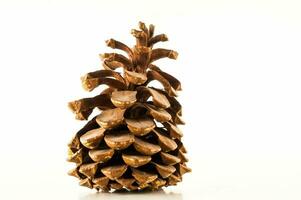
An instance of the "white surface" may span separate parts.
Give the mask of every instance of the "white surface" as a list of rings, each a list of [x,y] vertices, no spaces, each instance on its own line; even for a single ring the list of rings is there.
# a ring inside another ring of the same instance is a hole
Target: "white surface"
[[[301,199],[301,135],[301,95],[300,91],[301,81],[301,23],[300,2],[291,0],[283,1],[211,1],[151,1],[142,3],[138,1],[91,1],[1,0],[0,5],[0,80],[1,102],[0,189],[0,199],[122,199],[232,199]],[[73,166],[65,162],[68,141],[85,122],[75,121],[73,114],[65,107],[68,101],[97,94],[84,92],[81,88],[79,78],[84,73],[95,70],[101,65],[97,54],[112,50],[105,48],[104,41],[112,37],[130,44],[134,42],[129,30],[137,26],[139,20],[155,24],[159,33],[166,33],[171,41],[158,46],[176,49],[179,53],[178,61],[164,60],[157,63],[163,69],[179,78],[184,86],[179,98],[184,107],[184,118],[188,125],[182,127],[184,134],[184,142],[188,149],[192,173],[184,176],[184,181],[179,186],[169,188],[165,192],[134,194],[96,194],[92,191],[77,186],[78,182],[65,174]]]

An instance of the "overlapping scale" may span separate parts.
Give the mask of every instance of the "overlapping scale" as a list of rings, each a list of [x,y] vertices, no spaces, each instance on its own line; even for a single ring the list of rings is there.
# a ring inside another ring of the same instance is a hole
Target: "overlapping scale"
[[[109,166],[101,169],[101,172],[107,177],[111,180],[115,180],[122,176],[126,171],[127,169],[127,165],[115,165],[113,166]]]
[[[88,164],[82,164],[79,169],[79,172],[90,178],[94,177],[95,174],[98,166],[98,163],[90,163]]]
[[[80,137],[80,142],[86,147],[90,149],[93,149],[97,147],[103,138],[104,136],[105,129],[101,128],[97,128],[97,129],[90,130]]]
[[[135,140],[135,139],[134,135],[128,132],[112,132],[114,133],[107,134],[104,139],[106,143],[109,147],[113,149],[120,150],[124,149],[131,145]]]
[[[151,184],[153,188],[158,189],[165,185],[166,184],[166,180],[158,178],[151,183]]]
[[[114,91],[113,93],[112,91],[111,99],[112,103],[117,107],[122,108],[127,108],[134,104],[135,103],[137,99],[136,98],[137,91]]]
[[[163,94],[152,88],[141,86],[137,88],[138,92],[143,93],[149,93],[149,96],[152,96],[153,103],[157,106],[165,109],[170,107],[170,103],[164,94]]]
[[[176,171],[176,168],[174,166],[170,165],[161,165],[154,162],[153,163],[155,166],[158,172],[161,176],[162,178],[166,178],[170,176],[170,175]]]
[[[99,188],[105,190],[107,189],[107,185],[108,185],[110,179],[108,177],[104,176],[105,177],[101,177],[95,178],[91,181],[95,184],[96,188]]]
[[[149,104],[144,104],[144,105],[148,110],[150,115],[159,122],[166,122],[170,120],[171,120],[171,116],[168,112],[161,108],[158,108],[153,105]]]
[[[83,154],[82,149],[79,149],[77,152],[73,153],[72,152],[70,153],[68,159],[67,157],[67,161],[72,162],[73,162],[79,165],[80,164],[82,163],[83,158]]]
[[[145,83],[147,81],[147,77],[145,73],[138,73],[133,71],[129,71],[125,70],[125,78],[131,83],[137,85],[141,85]]]
[[[155,127],[155,124],[153,120],[149,118],[141,118],[139,119],[126,119],[125,121],[129,130],[135,135],[138,136],[142,136],[147,134],[152,131]]]
[[[90,179],[89,178],[85,178],[85,179],[80,180],[79,185],[82,186],[87,187],[91,189],[93,188],[93,185]]]
[[[158,153],[160,150],[161,152],[161,147],[158,145],[153,144],[145,141],[136,137],[135,140],[134,144],[134,148],[140,153],[144,155],[152,155]]]
[[[174,165],[180,162],[182,160],[178,157],[165,152],[160,152],[160,155],[162,160],[164,164],[169,165]]]
[[[132,188],[132,184],[136,181],[134,178],[118,178],[120,179],[116,179],[116,183],[117,182],[126,188]]]
[[[90,158],[95,162],[101,163],[105,163],[106,162],[112,158],[114,154],[114,150],[112,149],[104,149],[100,150],[96,149],[94,150],[90,150],[88,154],[89,154]]]
[[[123,122],[124,118],[124,116],[123,116],[125,111],[124,109],[116,108],[115,109],[111,109],[103,111],[97,116],[96,121],[99,125],[105,129],[110,129],[114,127],[115,127]]]
[[[184,164],[179,164],[179,171],[180,175],[182,175],[188,172],[191,172],[191,169]]]
[[[169,176],[167,180],[168,180],[168,184],[171,185],[175,185],[182,180],[181,179],[181,178],[173,174]]]
[[[156,174],[143,171],[133,168],[131,168],[132,172],[132,176],[140,183],[146,184],[151,182],[155,180],[156,178],[157,180],[158,175]]]
[[[181,162],[184,162],[182,163],[187,162],[188,162],[188,159],[184,153],[180,150],[179,149],[178,156],[181,160]]]
[[[173,138],[175,138],[180,139],[183,135],[182,131],[175,125],[170,122],[166,122],[165,124],[164,122],[164,125],[169,131],[170,136]]]
[[[73,176],[77,178],[81,178],[80,177],[78,173],[78,169],[77,168],[73,168],[75,169],[72,169],[68,171],[68,175]]]
[[[139,167],[146,164],[151,161],[151,157],[149,156],[137,155],[133,155],[123,154],[122,157],[124,162],[128,165],[135,168]]]
[[[175,141],[162,133],[161,133],[160,129],[154,129],[153,131],[158,137],[159,144],[162,149],[162,150],[166,152],[175,150],[177,147],[177,145]]]

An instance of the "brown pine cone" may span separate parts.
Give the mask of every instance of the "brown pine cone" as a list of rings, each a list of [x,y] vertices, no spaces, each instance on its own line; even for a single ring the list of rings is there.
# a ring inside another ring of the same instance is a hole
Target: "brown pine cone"
[[[93,98],[86,98],[70,102],[69,106],[78,120],[87,120],[95,107],[102,112],[89,121],[74,137],[69,144],[69,152],[68,161],[76,163],[76,168],[68,173],[80,179],[80,185],[105,191],[126,189],[131,191],[145,189],[156,190],[165,186],[174,185],[181,181],[184,173],[192,171],[185,165],[188,160],[185,156],[186,151],[181,141],[183,135],[177,125],[185,123],[181,120],[182,108],[176,97],[176,92],[181,90],[181,84],[176,78],[151,63],[159,59],[167,57],[175,60],[179,54],[175,51],[161,48],[153,49],[153,45],[161,41],[167,41],[167,37],[164,33],[154,36],[154,25],[147,27],[140,21],[139,26],[140,30],[132,30],[132,34],[136,39],[136,45],[132,48],[118,41],[111,39],[106,42],[109,47],[125,51],[127,56],[116,53],[106,53],[101,55],[104,69],[88,73],[81,78],[84,89],[91,91],[103,84],[109,87]],[[162,84],[162,89],[149,87],[149,83],[154,80]],[[122,75],[114,70],[121,67],[123,71]]]

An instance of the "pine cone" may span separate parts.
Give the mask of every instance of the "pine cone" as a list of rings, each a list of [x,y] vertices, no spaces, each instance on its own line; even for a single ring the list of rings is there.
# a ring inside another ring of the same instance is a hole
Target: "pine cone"
[[[106,53],[101,55],[104,69],[88,73],[81,78],[84,89],[91,91],[103,84],[109,87],[93,98],[85,98],[71,102],[69,106],[79,120],[86,120],[95,108],[99,108],[102,112],[89,121],[74,137],[69,144],[69,150],[68,161],[76,163],[76,168],[68,172],[70,176],[74,176],[80,179],[80,185],[105,191],[126,189],[131,191],[145,189],[156,190],[165,186],[174,185],[181,181],[184,173],[192,171],[185,164],[188,160],[185,156],[186,151],[181,141],[183,134],[176,125],[185,123],[181,120],[182,110],[180,103],[176,99],[176,91],[181,90],[181,84],[178,80],[151,63],[159,59],[167,57],[173,59],[177,58],[178,53],[172,50],[158,48],[153,50],[153,45],[161,41],[167,41],[167,37],[164,33],[154,36],[154,25],[147,27],[140,21],[139,26],[140,30],[132,30],[132,34],[136,39],[136,44],[133,48],[113,39],[106,41],[107,46],[124,51],[128,56],[116,53]],[[154,80],[162,84],[162,89],[147,86]],[[123,75],[113,70],[122,67]]]

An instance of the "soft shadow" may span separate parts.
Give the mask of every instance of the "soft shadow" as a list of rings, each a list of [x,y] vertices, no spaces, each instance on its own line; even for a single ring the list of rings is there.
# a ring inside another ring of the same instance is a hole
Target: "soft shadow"
[[[167,200],[182,200],[182,194],[180,193],[171,192],[167,192],[163,190],[160,190],[156,191],[150,191],[130,192],[125,191],[119,192],[111,192],[113,193],[107,192],[98,192],[85,195],[80,197],[79,199],[82,200],[97,200],[101,199],[110,200],[114,200],[118,199],[127,200],[131,199],[132,200],[138,199],[149,200],[158,200],[162,199]]]

